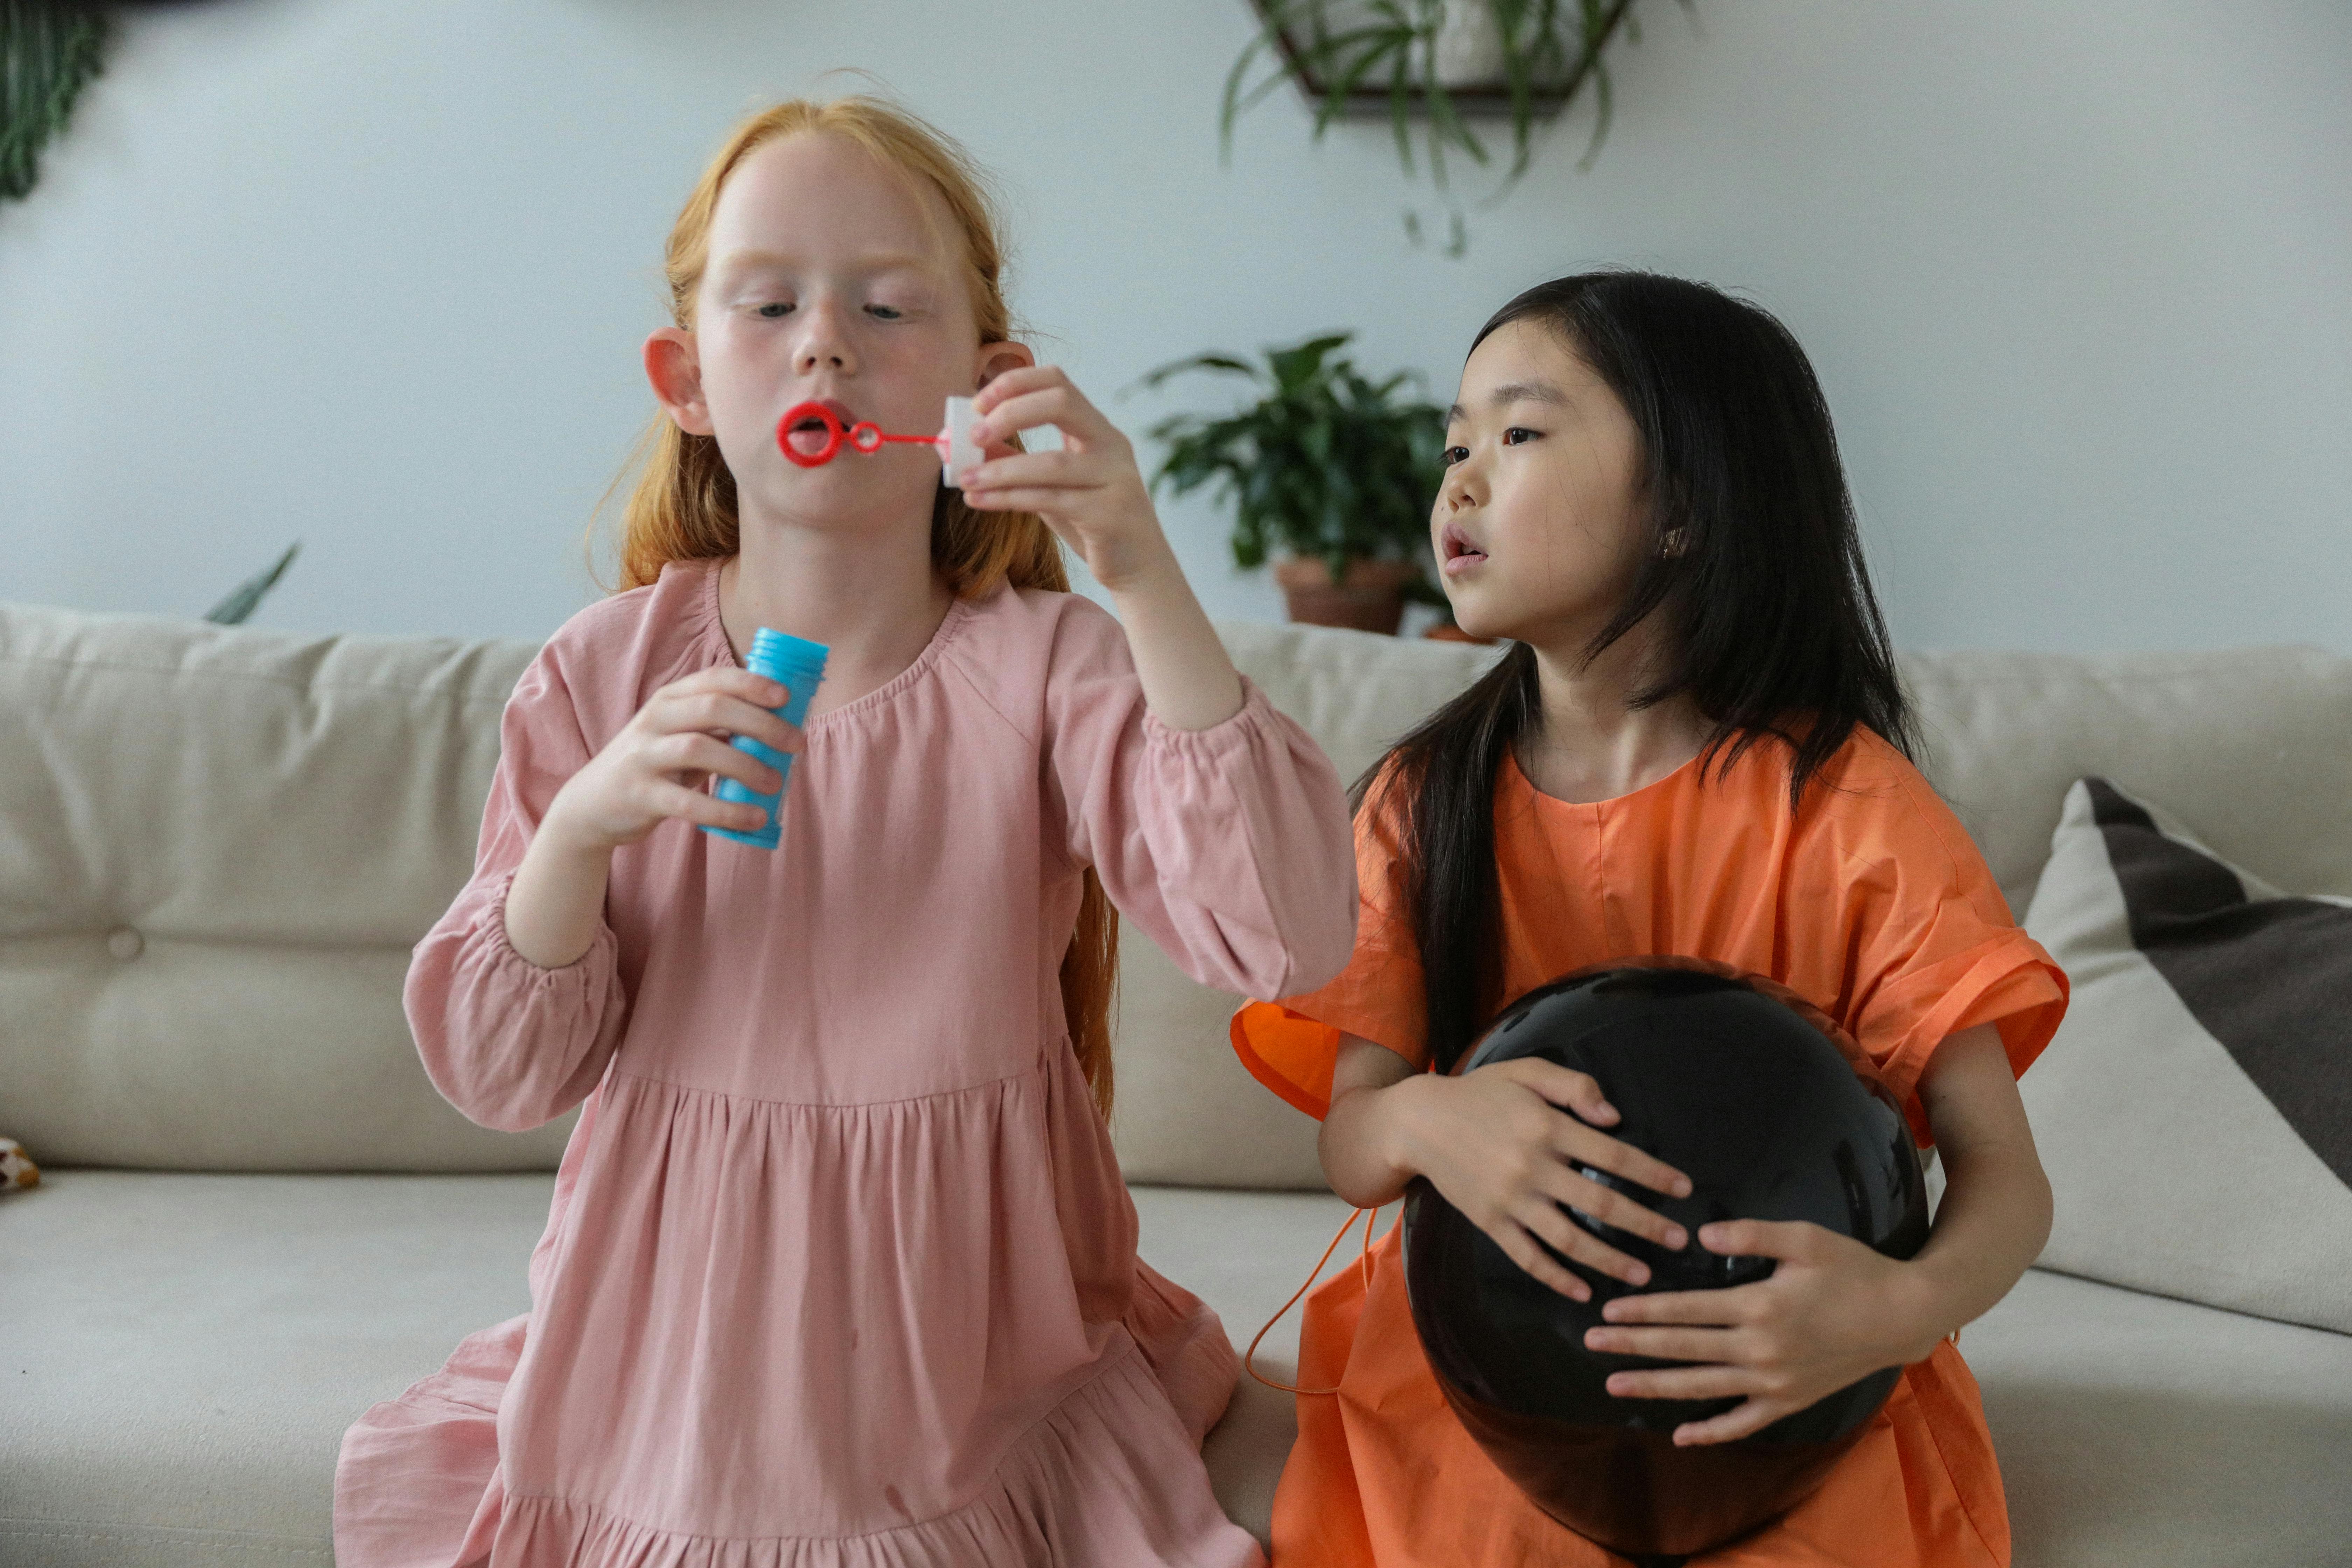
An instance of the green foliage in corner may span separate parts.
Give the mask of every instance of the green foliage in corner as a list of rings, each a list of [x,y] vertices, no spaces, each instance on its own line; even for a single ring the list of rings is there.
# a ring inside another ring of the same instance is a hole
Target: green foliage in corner
[[[0,0],[0,198],[23,198],[37,181],[38,153],[50,137],[62,128],[82,87],[98,73],[110,28],[108,16],[94,5],[72,0]]]

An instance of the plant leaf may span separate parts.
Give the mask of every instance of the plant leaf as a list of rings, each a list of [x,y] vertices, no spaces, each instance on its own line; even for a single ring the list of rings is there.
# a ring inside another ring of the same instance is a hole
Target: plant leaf
[[[52,0],[0,0],[0,198],[23,198],[37,180],[38,153],[50,137],[63,130],[80,89],[99,73],[112,33],[110,16],[95,6]]]
[[[239,625],[250,616],[293,561],[300,547],[298,541],[289,546],[275,563],[245,582],[206,613],[204,618],[209,622],[225,625]]]
[[[1230,353],[1209,352],[1163,364],[1146,374],[1137,384],[1146,389],[1155,389],[1167,380],[1178,374],[1198,370],[1241,374],[1254,377],[1261,375],[1257,368]]]

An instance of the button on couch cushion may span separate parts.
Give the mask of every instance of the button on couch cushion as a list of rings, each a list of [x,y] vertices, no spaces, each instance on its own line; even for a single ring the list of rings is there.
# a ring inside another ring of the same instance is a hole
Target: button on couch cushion
[[[379,637],[304,637],[187,622],[0,605],[0,1078],[9,1127],[46,1163],[232,1170],[498,1170],[551,1166],[569,1121],[521,1136],[478,1129],[441,1100],[422,1072],[398,1001],[409,952],[465,880],[498,745],[498,718],[530,646]]]

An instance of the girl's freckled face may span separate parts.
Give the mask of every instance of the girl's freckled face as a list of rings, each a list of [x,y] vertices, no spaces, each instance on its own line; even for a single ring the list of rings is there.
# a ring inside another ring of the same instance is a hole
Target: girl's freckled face
[[[1469,633],[1575,647],[1604,626],[1629,591],[1654,538],[1640,487],[1643,464],[1640,432],[1614,393],[1553,331],[1525,320],[1496,329],[1470,355],[1446,433],[1448,469],[1433,510],[1432,542],[1456,620]]]
[[[708,262],[697,297],[694,335],[705,395],[720,451],[740,485],[760,489],[855,483],[865,489],[896,469],[911,490],[936,485],[938,464],[924,447],[890,447],[873,456],[846,453],[816,470],[792,468],[774,444],[777,422],[787,408],[804,400],[835,399],[854,420],[870,420],[887,432],[927,435],[940,428],[945,397],[972,392],[979,329],[962,273],[959,227],[938,194],[841,136],[808,132],[764,143],[748,154],[727,179],[712,216]]]

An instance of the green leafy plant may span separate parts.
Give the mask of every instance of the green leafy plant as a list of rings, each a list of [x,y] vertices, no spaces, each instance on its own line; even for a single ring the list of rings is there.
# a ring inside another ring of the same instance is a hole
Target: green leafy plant
[[[291,563],[300,547],[299,540],[288,548],[273,564],[246,581],[207,612],[204,618],[215,624],[239,625],[248,618]]]
[[[37,181],[38,153],[51,135],[63,128],[80,89],[99,71],[110,28],[108,15],[82,0],[0,0],[0,198],[23,198]]]
[[[1224,83],[1220,117],[1221,149],[1228,158],[1237,119],[1286,80],[1295,80],[1316,106],[1311,137],[1318,141],[1340,119],[1385,117],[1402,168],[1410,179],[1424,166],[1450,209],[1450,254],[1461,254],[1465,238],[1462,212],[1452,199],[1449,158],[1460,157],[1484,168],[1494,162],[1486,139],[1472,128],[1473,117],[1501,118],[1507,129],[1509,153],[1497,197],[1525,174],[1533,156],[1535,126],[1590,86],[1596,102],[1593,131],[1579,167],[1589,169],[1606,140],[1613,114],[1615,91],[1602,54],[1616,35],[1640,38],[1632,0],[1253,0],[1262,26],[1234,62]],[[1418,216],[1408,211],[1405,226],[1419,240]]]
[[[1426,542],[1430,503],[1443,477],[1444,411],[1403,393],[1415,375],[1404,371],[1373,383],[1339,353],[1353,335],[1341,331],[1265,352],[1262,367],[1230,353],[1204,353],[1159,367],[1143,379],[1148,387],[1195,371],[1246,377],[1261,394],[1251,405],[1223,417],[1179,414],[1150,430],[1167,447],[1151,482],[1181,495],[1208,485],[1234,500],[1234,559],[1245,570],[1263,566],[1273,549],[1325,562],[1337,583],[1356,560],[1416,560]],[[1408,596],[1442,603],[1442,595],[1423,577]]]

